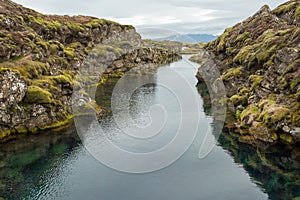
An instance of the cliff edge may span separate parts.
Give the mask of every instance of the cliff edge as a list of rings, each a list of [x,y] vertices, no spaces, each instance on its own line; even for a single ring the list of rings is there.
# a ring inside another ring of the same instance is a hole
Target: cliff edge
[[[217,65],[224,83],[227,90],[227,97],[228,107],[235,115],[238,121],[235,125],[235,131],[240,134],[239,139],[240,141],[253,144],[261,143],[286,143],[295,145],[299,145],[300,139],[300,27],[300,2],[295,0],[287,2],[272,10],[266,5],[261,8],[258,12],[244,21],[232,27],[225,30],[223,34],[214,41],[206,45],[205,49],[208,53],[203,57],[208,56],[213,59]],[[201,55],[192,59],[203,65],[205,61]],[[198,77],[199,81],[203,81],[199,70]]]
[[[14,137],[19,134],[29,133],[52,128],[60,127],[70,122],[73,116],[72,109],[72,95],[74,87],[81,88],[97,76],[101,75],[102,71],[95,71],[92,77],[88,77],[80,82],[75,81],[75,77],[81,72],[83,67],[87,67],[88,63],[84,63],[86,57],[99,57],[104,59],[90,60],[97,64],[106,65],[100,82],[104,81],[109,77],[120,77],[127,71],[134,67],[149,64],[158,65],[164,63],[168,63],[180,58],[176,53],[163,49],[156,49],[142,46],[141,36],[136,32],[134,27],[129,25],[121,25],[112,21],[86,16],[69,16],[45,15],[24,7],[9,0],[0,0],[0,139]],[[102,111],[101,107],[92,102],[87,94],[83,92],[77,99],[87,105],[92,105],[99,115]]]

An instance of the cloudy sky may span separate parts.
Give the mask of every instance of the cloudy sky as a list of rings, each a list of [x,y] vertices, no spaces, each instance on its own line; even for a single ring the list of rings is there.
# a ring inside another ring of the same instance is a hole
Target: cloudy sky
[[[246,0],[122,0],[36,0],[12,0],[14,1],[43,13],[50,14],[86,15],[94,16],[113,20],[123,24],[131,24],[135,26],[142,32],[144,27],[151,27],[159,29],[171,30],[180,33],[207,33],[217,35],[223,32],[224,28],[231,26],[253,14],[263,5],[268,4],[272,9],[286,1],[284,0],[258,0],[254,1]]]

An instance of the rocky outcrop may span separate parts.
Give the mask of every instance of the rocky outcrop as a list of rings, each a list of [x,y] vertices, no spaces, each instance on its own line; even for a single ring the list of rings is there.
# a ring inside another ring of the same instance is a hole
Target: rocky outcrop
[[[300,141],[300,66],[300,5],[299,1],[292,0],[271,11],[268,6],[264,6],[255,14],[244,21],[230,28],[226,29],[220,37],[206,46],[206,52],[205,56],[194,57],[193,60],[197,61],[203,65],[207,57],[213,59],[222,75],[220,77],[223,81],[227,90],[228,104],[228,108],[235,113],[237,119],[236,128],[241,133],[240,140],[254,145],[260,142],[269,143],[285,143],[298,145]],[[197,77],[201,81],[200,69]]]
[[[95,64],[103,66],[105,77],[114,76],[122,76],[125,72],[133,67],[152,63],[156,65],[167,63],[180,58],[176,53],[165,50],[147,47],[142,47],[142,41],[140,36],[135,30],[133,26],[123,25],[107,20],[84,16],[67,16],[45,15],[23,7],[9,0],[0,0],[0,128],[0,139],[11,137],[20,134],[58,127],[69,123],[73,116],[72,109],[72,96],[74,87],[82,88],[96,78],[100,79],[103,71],[93,71],[93,76],[81,81],[75,81],[76,76],[85,72],[85,67]],[[83,104],[92,106],[97,109],[99,115],[102,111],[101,107],[92,102],[88,95],[83,93],[78,96]],[[96,57],[98,59],[90,59]]]

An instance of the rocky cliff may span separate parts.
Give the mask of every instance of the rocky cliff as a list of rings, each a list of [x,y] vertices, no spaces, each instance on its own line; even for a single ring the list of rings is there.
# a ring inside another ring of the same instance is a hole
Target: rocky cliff
[[[230,28],[226,29],[222,35],[214,41],[205,46],[206,53],[193,58],[194,61],[198,61],[202,66],[206,64],[208,57],[216,63],[221,74],[221,78],[223,81],[227,90],[228,103],[228,107],[235,115],[238,121],[235,125],[235,130],[240,134],[239,139],[241,141],[257,145],[263,143],[285,143],[299,145],[300,139],[300,43],[300,2],[295,0],[291,0],[271,11],[267,5],[262,7],[258,12],[244,21]],[[203,81],[200,71],[197,76],[200,81]]]
[[[84,16],[67,16],[45,15],[19,5],[9,0],[0,0],[0,139],[11,137],[22,134],[61,126],[68,123],[73,117],[71,108],[73,87],[81,88],[83,84],[89,83],[89,78],[80,82],[74,81],[75,76],[83,72],[82,68],[92,64],[85,62],[87,57],[97,56],[97,64],[103,65],[105,71],[94,71],[92,79],[104,72],[105,76],[97,77],[103,81],[110,76],[119,76],[134,67],[149,64],[157,65],[170,62],[180,58],[176,53],[163,49],[155,49],[148,47],[143,47],[140,35],[135,30],[132,26],[119,24],[108,20]],[[79,98],[87,105],[94,104],[84,92]],[[94,105],[100,114],[101,107]]]

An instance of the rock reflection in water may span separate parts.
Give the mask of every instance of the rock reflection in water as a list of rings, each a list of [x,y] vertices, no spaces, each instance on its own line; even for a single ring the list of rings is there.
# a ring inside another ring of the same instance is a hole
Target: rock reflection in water
[[[281,200],[292,199],[300,196],[300,147],[293,148],[289,146],[285,145],[266,146],[265,148],[256,148],[250,145],[239,142],[238,137],[235,133],[231,132],[225,128],[218,140],[218,144],[234,158],[235,162],[241,165],[248,173],[252,178],[253,182],[263,189],[269,196],[270,200]],[[199,94],[202,96],[204,104],[204,110],[207,115],[211,117],[211,103],[208,90],[204,82],[197,85]],[[228,116],[227,120],[232,121],[232,119]]]

